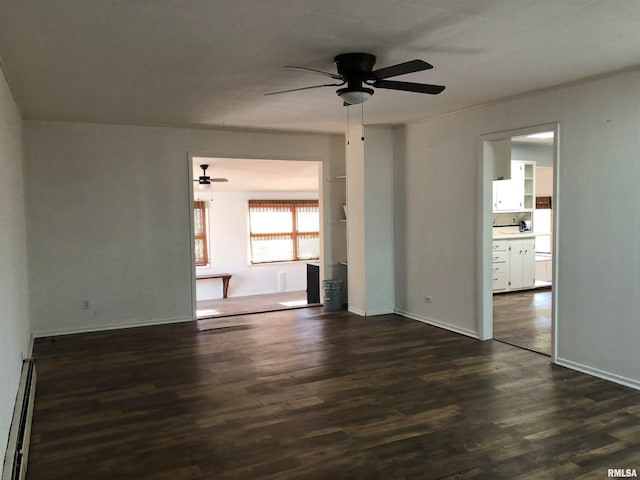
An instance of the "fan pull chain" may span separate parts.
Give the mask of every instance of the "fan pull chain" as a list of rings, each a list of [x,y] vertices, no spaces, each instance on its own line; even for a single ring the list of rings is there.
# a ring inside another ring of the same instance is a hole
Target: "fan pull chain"
[[[364,136],[364,108],[363,103],[364,105],[364,99],[362,103],[361,101],[361,124],[362,130],[361,141],[365,142],[364,141],[365,139]]]
[[[350,126],[349,105],[347,105],[347,145],[350,145]]]

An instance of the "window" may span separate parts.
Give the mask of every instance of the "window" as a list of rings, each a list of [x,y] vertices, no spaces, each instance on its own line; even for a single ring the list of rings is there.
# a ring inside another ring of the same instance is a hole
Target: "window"
[[[203,266],[209,264],[206,218],[207,213],[205,201],[194,201],[194,221],[195,243],[195,261],[197,266]]]
[[[533,219],[534,231],[538,233],[535,238],[535,249],[536,253],[551,253],[552,251],[551,241],[552,237],[551,235],[552,229],[552,210],[548,208],[546,209],[535,209],[533,212]]]
[[[252,264],[315,259],[319,259],[319,209],[317,200],[249,200],[249,209],[251,260]]]

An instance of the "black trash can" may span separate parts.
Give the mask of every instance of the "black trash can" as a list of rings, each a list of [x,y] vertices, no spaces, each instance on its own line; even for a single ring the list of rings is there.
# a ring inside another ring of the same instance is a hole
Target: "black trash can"
[[[336,280],[323,280],[323,286],[324,298],[323,305],[324,311],[334,311],[341,310],[342,306],[342,287],[343,281],[340,279]]]

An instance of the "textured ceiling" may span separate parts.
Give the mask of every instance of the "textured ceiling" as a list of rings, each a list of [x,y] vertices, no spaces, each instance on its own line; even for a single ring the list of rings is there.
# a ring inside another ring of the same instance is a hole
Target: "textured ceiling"
[[[394,123],[436,115],[506,97],[640,64],[640,2],[636,0],[169,0],[0,0],[0,57],[24,118],[35,119],[169,125],[223,126],[320,131],[344,131],[347,115],[333,87],[265,97],[264,92],[324,83],[326,78],[311,73],[283,69],[285,63],[332,71],[334,55],[357,50],[378,55],[378,67],[418,58],[431,62],[436,68],[395,79],[447,85],[445,93],[435,96],[380,90],[364,105],[365,123]]]

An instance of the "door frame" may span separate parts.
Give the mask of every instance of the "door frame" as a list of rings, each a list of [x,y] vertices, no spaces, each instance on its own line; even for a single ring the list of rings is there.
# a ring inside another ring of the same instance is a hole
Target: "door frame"
[[[560,290],[558,286],[558,272],[561,264],[558,260],[558,240],[560,232],[559,223],[561,216],[561,200],[558,187],[560,176],[560,122],[549,123],[486,134],[480,137],[479,147],[481,161],[479,197],[479,227],[477,232],[480,246],[479,257],[479,306],[480,320],[479,339],[484,340],[493,339],[493,293],[491,277],[491,257],[493,238],[492,234],[493,198],[493,159],[484,156],[485,142],[550,131],[554,131],[553,156],[553,223],[552,290],[551,315],[551,362],[556,363],[558,347],[557,343],[558,309]]]

